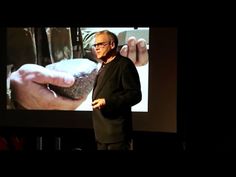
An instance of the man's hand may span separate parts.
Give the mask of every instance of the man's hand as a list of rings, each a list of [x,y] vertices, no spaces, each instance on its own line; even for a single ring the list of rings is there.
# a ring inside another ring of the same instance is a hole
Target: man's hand
[[[103,108],[106,104],[106,102],[104,98],[100,98],[95,100],[92,102],[92,108],[94,109],[98,108],[99,109]]]
[[[74,100],[60,96],[48,88],[48,84],[56,85],[63,87],[68,87],[72,86],[75,80],[73,76],[69,74],[61,72],[55,71],[50,70],[41,66],[34,64],[26,64],[21,66],[18,70],[12,73],[10,77],[10,82],[13,98],[20,106],[26,109],[47,110],[74,110],[87,98],[83,98],[76,100]]]

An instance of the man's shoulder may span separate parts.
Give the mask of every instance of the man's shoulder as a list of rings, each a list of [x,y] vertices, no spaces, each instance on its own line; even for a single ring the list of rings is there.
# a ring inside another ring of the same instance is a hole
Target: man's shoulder
[[[127,63],[125,64],[130,64],[134,65],[131,59],[127,57],[123,56],[119,54],[117,55],[119,59],[120,64],[121,63],[125,63],[123,64]]]

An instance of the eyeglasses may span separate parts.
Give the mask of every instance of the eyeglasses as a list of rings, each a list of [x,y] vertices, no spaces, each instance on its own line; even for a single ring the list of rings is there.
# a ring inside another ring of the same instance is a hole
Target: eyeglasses
[[[109,44],[111,42],[99,42],[101,43],[94,44],[93,47],[94,47],[97,48],[95,47],[102,48]]]

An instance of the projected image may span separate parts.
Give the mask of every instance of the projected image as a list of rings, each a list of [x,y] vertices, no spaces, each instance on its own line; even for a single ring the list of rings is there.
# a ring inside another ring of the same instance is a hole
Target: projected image
[[[67,110],[88,111],[92,111],[92,91],[97,72],[101,66],[101,62],[96,57],[94,45],[94,36],[95,32],[103,30],[108,30],[116,34],[118,38],[118,53],[131,59],[135,65],[138,71],[141,83],[142,101],[132,107],[132,112],[148,112],[148,86],[149,60],[148,56],[149,42],[149,28],[130,27],[130,28],[115,27],[111,28],[110,27],[88,28],[83,27],[77,28],[7,28],[7,109],[44,110]],[[13,105],[12,100],[15,100]]]

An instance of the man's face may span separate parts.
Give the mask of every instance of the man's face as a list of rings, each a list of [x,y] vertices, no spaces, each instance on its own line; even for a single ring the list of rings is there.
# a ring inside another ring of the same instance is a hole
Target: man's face
[[[109,58],[108,52],[109,53],[110,52],[113,47],[112,48],[112,43],[109,38],[106,34],[101,34],[97,36],[96,35],[94,47],[95,47],[96,54],[98,59],[105,60],[105,59]]]

